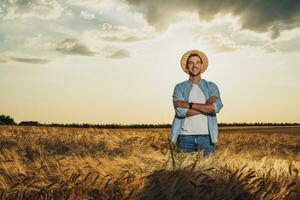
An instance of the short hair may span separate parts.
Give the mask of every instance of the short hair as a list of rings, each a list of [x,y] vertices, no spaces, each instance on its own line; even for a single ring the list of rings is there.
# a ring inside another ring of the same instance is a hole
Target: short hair
[[[186,67],[188,64],[188,60],[189,62],[190,57],[196,56],[200,58],[201,62],[201,65],[203,63],[202,59],[198,54],[194,53],[192,54],[190,54],[187,59],[186,62]]]

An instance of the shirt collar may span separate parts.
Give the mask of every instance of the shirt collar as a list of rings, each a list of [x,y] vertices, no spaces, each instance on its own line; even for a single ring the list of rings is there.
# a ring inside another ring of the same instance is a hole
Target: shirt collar
[[[203,85],[204,80],[202,77],[198,84],[199,88],[202,83]],[[193,84],[188,78],[187,82],[192,86],[193,86]]]

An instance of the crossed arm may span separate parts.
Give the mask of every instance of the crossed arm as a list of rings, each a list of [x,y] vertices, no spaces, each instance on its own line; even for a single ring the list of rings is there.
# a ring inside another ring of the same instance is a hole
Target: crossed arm
[[[189,103],[185,101],[180,100],[174,101],[174,107],[175,109],[179,107],[180,107],[188,109],[186,113],[186,117],[195,116],[193,115],[202,114],[206,114],[204,115],[211,113],[215,111],[215,109],[213,103],[216,102],[217,96],[213,96],[208,99],[205,104],[201,103],[193,103],[192,108],[191,110],[189,107]]]
[[[205,102],[207,103],[194,103],[191,110],[188,103],[183,96],[182,90],[180,87],[180,85],[176,85],[173,92],[173,103],[176,114],[177,117],[182,118],[183,118],[199,114],[203,114],[207,115],[219,112],[223,106],[220,96],[219,90],[217,86],[218,85],[212,84],[210,88],[211,90],[211,94],[210,98]]]

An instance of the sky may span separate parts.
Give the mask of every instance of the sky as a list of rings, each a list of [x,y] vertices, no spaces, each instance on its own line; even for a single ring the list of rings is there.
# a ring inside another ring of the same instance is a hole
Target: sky
[[[100,124],[113,123],[126,124],[147,123],[152,124],[171,123],[175,114],[172,101],[173,89],[177,83],[188,80],[189,76],[180,68],[180,58],[187,50],[196,49],[205,52],[209,60],[208,68],[200,77],[217,84],[224,107],[217,115],[218,122],[228,123],[235,122],[300,122],[300,66],[300,0],[275,0],[271,1],[241,0],[185,0],[167,0],[163,1],[153,0],[0,0],[0,114],[11,115],[17,122],[30,120],[45,123],[83,123]]]

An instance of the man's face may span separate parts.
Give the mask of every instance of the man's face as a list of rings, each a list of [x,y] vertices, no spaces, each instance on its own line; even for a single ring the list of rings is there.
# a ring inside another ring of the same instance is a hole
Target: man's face
[[[189,72],[189,74],[194,75],[192,76],[196,76],[200,74],[202,69],[203,65],[201,62],[200,58],[197,56],[193,56],[191,57],[190,57],[187,63],[187,68]]]

